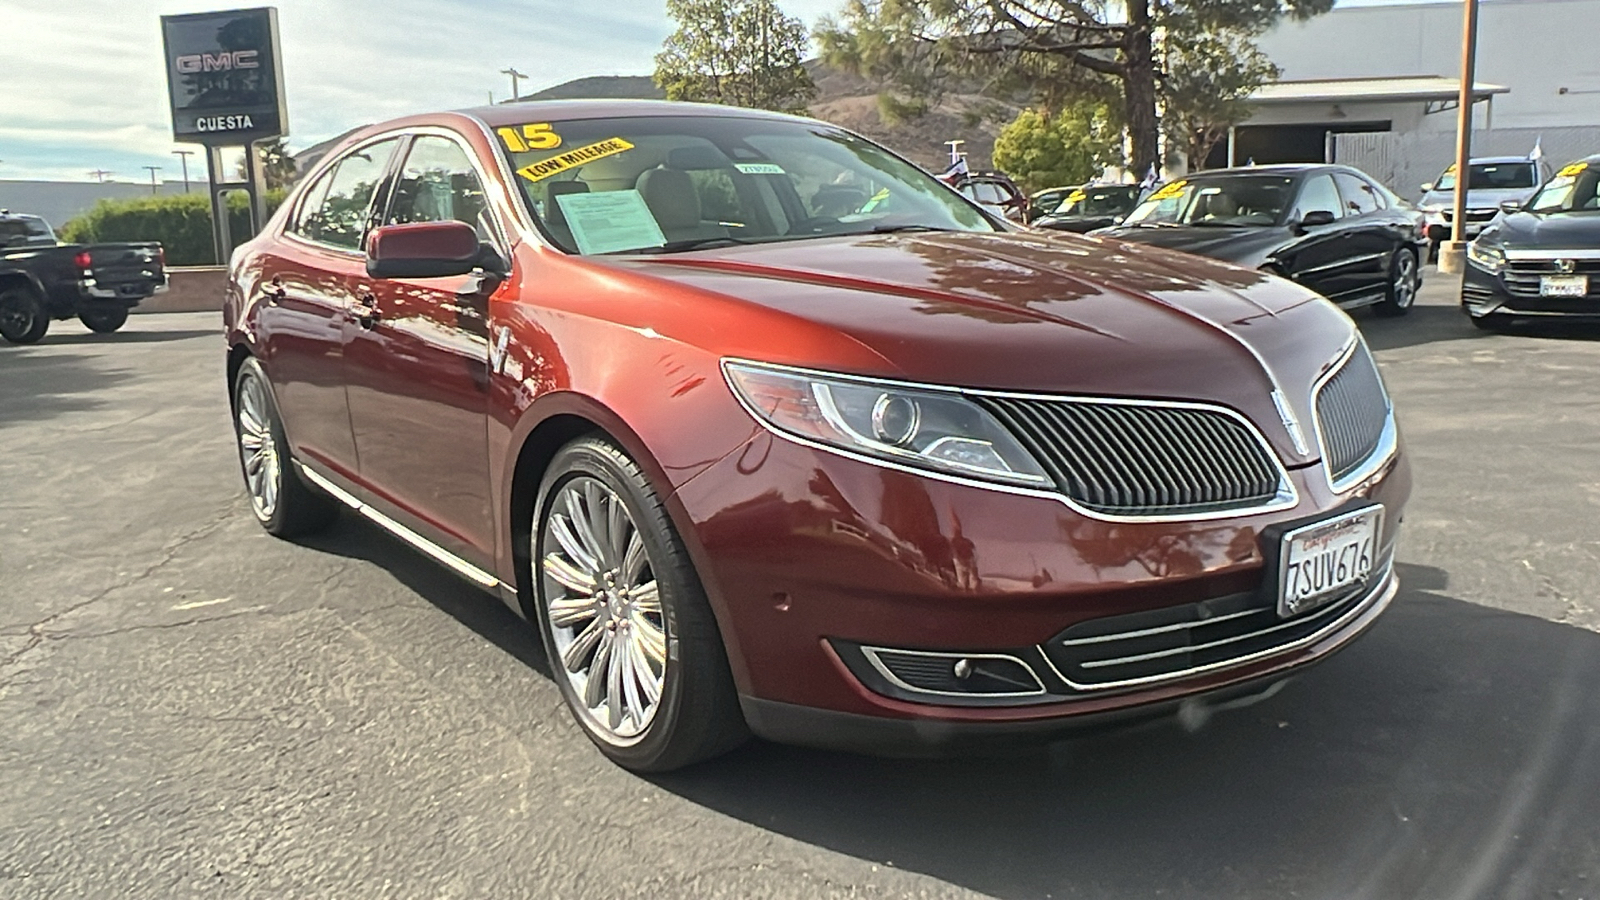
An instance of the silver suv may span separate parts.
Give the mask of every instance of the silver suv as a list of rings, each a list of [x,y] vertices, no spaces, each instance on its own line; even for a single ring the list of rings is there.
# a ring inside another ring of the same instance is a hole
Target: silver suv
[[[1525,157],[1505,156],[1470,159],[1464,230],[1464,237],[1471,239],[1499,214],[1502,203],[1507,201],[1526,202],[1549,176],[1541,160]],[[1456,178],[1455,165],[1451,163],[1435,181],[1421,186],[1423,194],[1417,205],[1425,215],[1427,234],[1435,250],[1441,242],[1450,239]]]

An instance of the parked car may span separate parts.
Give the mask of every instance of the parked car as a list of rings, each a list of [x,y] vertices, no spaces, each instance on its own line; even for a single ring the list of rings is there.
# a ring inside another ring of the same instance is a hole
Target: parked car
[[[889,150],[823,122],[759,111],[659,102],[565,100],[419,116],[362,129],[319,163],[259,235],[233,256],[224,311],[228,381],[250,510],[269,532],[287,537],[321,527],[346,505],[504,601],[539,629],[559,689],[581,729],[610,759],[635,770],[666,770],[718,754],[753,733],[773,740],[875,751],[925,752],[1151,717],[1228,698],[1241,703],[1350,643],[1379,617],[1396,592],[1393,546],[1411,481],[1390,402],[1369,351],[1347,317],[1306,289],[1194,257],[1009,229]],[[820,214],[816,194],[843,182],[871,188],[859,210]]]
[[[1061,203],[1051,213],[1032,221],[1035,227],[1053,230],[1083,233],[1120,224],[1137,206],[1144,192],[1139,184],[1120,185],[1087,185],[1064,196]]]
[[[1469,245],[1461,296],[1463,308],[1476,326],[1489,329],[1501,328],[1516,317],[1574,319],[1600,322],[1600,153],[1564,166],[1528,202],[1505,201],[1501,216]]]
[[[159,243],[60,244],[45,219],[0,210],[0,338],[15,344],[35,343],[45,337],[51,320],[76,317],[94,332],[113,333],[123,326],[131,308],[167,286],[163,251]]]
[[[1029,204],[1021,189],[1005,173],[989,171],[967,173],[956,179],[953,185],[956,190],[994,215],[1015,222],[1024,222]]]
[[[1279,275],[1303,285],[1346,308],[1372,306],[1378,314],[1396,316],[1409,312],[1421,283],[1421,254],[1426,245],[1421,214],[1357,169],[1338,165],[1292,164],[1207,171],[1160,187],[1117,227],[1093,232],[1100,236],[1190,252]]]
[[[1055,211],[1066,197],[1079,190],[1081,186],[1064,186],[1042,190],[1030,195],[1028,199],[1027,219],[1030,223]]]
[[[1508,202],[1523,203],[1533,196],[1547,175],[1540,161],[1529,157],[1503,156],[1470,159],[1463,232],[1466,238],[1476,237],[1499,213],[1502,205]],[[1421,185],[1422,195],[1416,206],[1426,215],[1427,235],[1434,250],[1451,236],[1456,172],[1452,162],[1435,181]]]

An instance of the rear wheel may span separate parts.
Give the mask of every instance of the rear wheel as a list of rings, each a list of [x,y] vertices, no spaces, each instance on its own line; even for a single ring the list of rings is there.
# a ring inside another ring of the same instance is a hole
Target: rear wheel
[[[1373,307],[1379,316],[1397,317],[1409,313],[1414,304],[1420,284],[1420,269],[1416,255],[1410,249],[1402,248],[1395,252],[1390,265],[1388,285],[1385,298]]]
[[[256,359],[248,358],[240,367],[234,386],[234,417],[242,470],[253,514],[268,532],[282,538],[314,532],[326,527],[337,515],[337,506],[332,499],[306,485],[292,467],[288,446],[267,377]]]
[[[78,315],[79,320],[94,333],[109,334],[118,331],[126,322],[129,314],[127,309],[114,309],[112,310],[86,311]]]
[[[552,461],[538,495],[530,556],[535,614],[557,684],[580,727],[605,755],[628,770],[655,772],[676,769],[723,753],[745,740],[747,733],[715,621],[694,568],[659,498],[635,462],[603,438],[588,437],[565,446]]]
[[[35,344],[44,337],[49,327],[49,318],[39,297],[31,289],[17,287],[0,291],[0,338],[14,344]]]

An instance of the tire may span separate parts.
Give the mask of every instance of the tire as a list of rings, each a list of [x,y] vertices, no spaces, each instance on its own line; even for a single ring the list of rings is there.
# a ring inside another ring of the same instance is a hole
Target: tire
[[[48,331],[50,320],[38,295],[30,288],[16,287],[0,291],[0,337],[12,344],[33,344],[42,339]]]
[[[541,485],[532,522],[529,577],[534,608],[530,612],[541,633],[553,676],[576,722],[595,745],[616,764],[636,772],[664,772],[690,765],[733,749],[748,738],[717,625],[691,561],[658,496],[636,464],[616,446],[599,437],[583,437],[562,448],[552,460]]]
[[[127,309],[108,310],[79,313],[78,318],[85,326],[95,333],[108,334],[116,332],[126,323],[129,314]]]
[[[335,501],[304,483],[292,465],[287,442],[270,384],[258,361],[248,357],[241,366],[235,380],[233,392],[234,425],[240,456],[241,469],[255,518],[270,534],[285,538],[311,533],[325,528],[337,518],[338,507]]]
[[[1385,297],[1374,306],[1374,312],[1380,316],[1391,317],[1405,316],[1413,308],[1421,280],[1420,268],[1416,254],[1409,249],[1402,247],[1396,251],[1390,262],[1388,281]]]

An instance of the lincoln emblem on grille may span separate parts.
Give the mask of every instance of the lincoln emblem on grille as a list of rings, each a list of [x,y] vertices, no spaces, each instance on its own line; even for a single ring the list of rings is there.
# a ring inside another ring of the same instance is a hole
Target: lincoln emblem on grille
[[[1292,441],[1296,451],[1301,455],[1307,455],[1309,450],[1298,421],[1286,399],[1280,391],[1274,390],[1271,395],[1273,401],[1282,422]]]
[[[1573,274],[1576,269],[1576,261],[1572,259],[1558,259],[1555,263],[1558,272],[1562,274]]]

